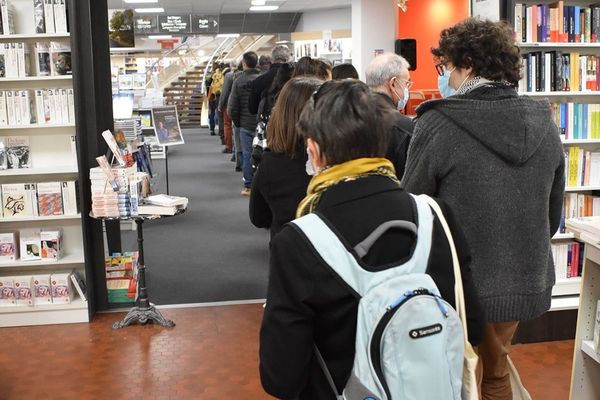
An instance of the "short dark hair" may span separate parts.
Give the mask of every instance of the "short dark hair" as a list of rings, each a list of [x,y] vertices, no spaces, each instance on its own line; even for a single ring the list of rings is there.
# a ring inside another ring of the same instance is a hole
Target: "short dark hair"
[[[343,63],[345,64],[340,64],[332,68],[332,79],[336,80],[337,79],[345,79],[349,78],[354,79],[359,79],[358,73],[356,69],[353,65],[348,63]]]
[[[259,62],[258,60],[259,65],[263,66],[264,65],[271,64],[272,62],[272,60],[270,56],[268,55],[261,55],[259,58]]]
[[[393,120],[393,108],[385,106],[380,96],[374,93],[363,83],[357,80],[340,80],[325,82],[306,104],[298,123],[298,130],[305,139],[310,138],[318,143],[321,151],[329,165],[335,165],[358,158],[369,157],[385,157],[389,143],[389,137]]]
[[[253,51],[249,51],[249,52],[244,53],[242,58],[245,65],[249,68],[256,68],[258,62],[258,58],[257,54]]]
[[[452,27],[442,30],[439,41],[439,47],[430,49],[433,55],[445,61],[449,61],[455,66],[461,68],[472,67],[475,73],[484,78],[495,81],[506,81],[516,86],[520,80],[521,58],[520,51],[514,41],[514,32],[506,22],[495,22],[473,18],[468,18]]]

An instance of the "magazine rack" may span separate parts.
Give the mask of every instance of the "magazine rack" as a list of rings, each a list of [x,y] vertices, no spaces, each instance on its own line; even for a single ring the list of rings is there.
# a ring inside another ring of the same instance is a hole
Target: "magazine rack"
[[[101,220],[109,220],[132,221],[136,222],[137,232],[138,251],[139,255],[138,262],[138,284],[136,306],[133,307],[122,320],[114,323],[112,329],[119,329],[128,326],[136,321],[142,324],[152,321],[160,325],[167,327],[171,327],[176,326],[174,322],[163,317],[162,315],[149,300],[148,292],[146,286],[145,272],[146,268],[144,256],[143,241],[143,223],[147,220],[154,220],[173,216],[169,215],[142,215],[127,217],[98,217],[90,215],[93,218]],[[186,209],[180,209],[174,216],[184,213]]]

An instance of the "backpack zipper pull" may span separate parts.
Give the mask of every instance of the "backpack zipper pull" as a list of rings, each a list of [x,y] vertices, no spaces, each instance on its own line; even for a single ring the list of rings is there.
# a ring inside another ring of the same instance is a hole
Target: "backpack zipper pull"
[[[399,299],[386,308],[386,312],[390,312],[391,311],[408,298],[413,296],[415,295],[415,291],[406,291]]]
[[[434,295],[434,297],[441,311],[446,318],[449,317],[449,313],[447,308],[441,301],[440,297],[436,295]]]

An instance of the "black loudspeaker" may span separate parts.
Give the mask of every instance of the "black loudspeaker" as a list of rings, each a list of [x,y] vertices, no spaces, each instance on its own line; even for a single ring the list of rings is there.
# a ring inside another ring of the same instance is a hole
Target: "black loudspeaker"
[[[395,41],[395,53],[403,57],[407,60],[410,65],[409,71],[413,71],[417,69],[417,48],[416,39],[399,39]]]

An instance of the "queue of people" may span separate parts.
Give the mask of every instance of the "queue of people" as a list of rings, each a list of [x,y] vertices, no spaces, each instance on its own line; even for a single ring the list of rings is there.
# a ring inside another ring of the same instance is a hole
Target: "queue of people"
[[[268,293],[260,337],[260,376],[265,391],[281,399],[334,399],[356,393],[373,398],[406,398],[390,391],[386,375],[375,366],[374,379],[365,381],[357,364],[364,355],[355,345],[364,333],[360,291],[354,287],[377,276],[391,276],[393,270],[420,271],[430,277],[428,294],[444,307],[456,308],[454,264],[458,261],[465,300],[467,337],[479,357],[476,371],[480,396],[484,400],[512,400],[509,352],[519,322],[537,318],[549,309],[555,277],[550,240],[559,227],[564,191],[564,154],[548,102],[517,95],[521,56],[513,41],[513,32],[505,23],[468,19],[441,32],[438,46],[431,51],[438,62],[435,68],[442,98],[423,102],[413,120],[399,113],[407,103],[412,83],[407,60],[395,54],[378,55],[366,68],[366,83],[361,82],[352,65],[335,66],[305,56],[293,65],[284,45],[273,48],[268,69],[260,73],[256,53],[244,53],[241,72],[227,72],[218,106],[233,124],[235,155],[245,176],[242,194],[250,196],[249,211],[251,223],[271,231]],[[461,398],[461,388],[437,366],[426,376],[411,375],[406,387],[419,386],[413,393],[434,393],[427,382],[442,381],[436,398]],[[251,166],[252,138],[261,118],[266,124],[267,147],[255,172]],[[350,263],[358,269],[352,284],[335,272],[340,267],[331,263]],[[424,195],[432,196],[443,212],[439,216],[424,205]],[[425,327],[427,341],[447,327],[443,323]],[[386,359],[384,368],[391,368],[403,358]],[[329,239],[334,252],[321,244]],[[320,229],[304,229],[315,222]]]

